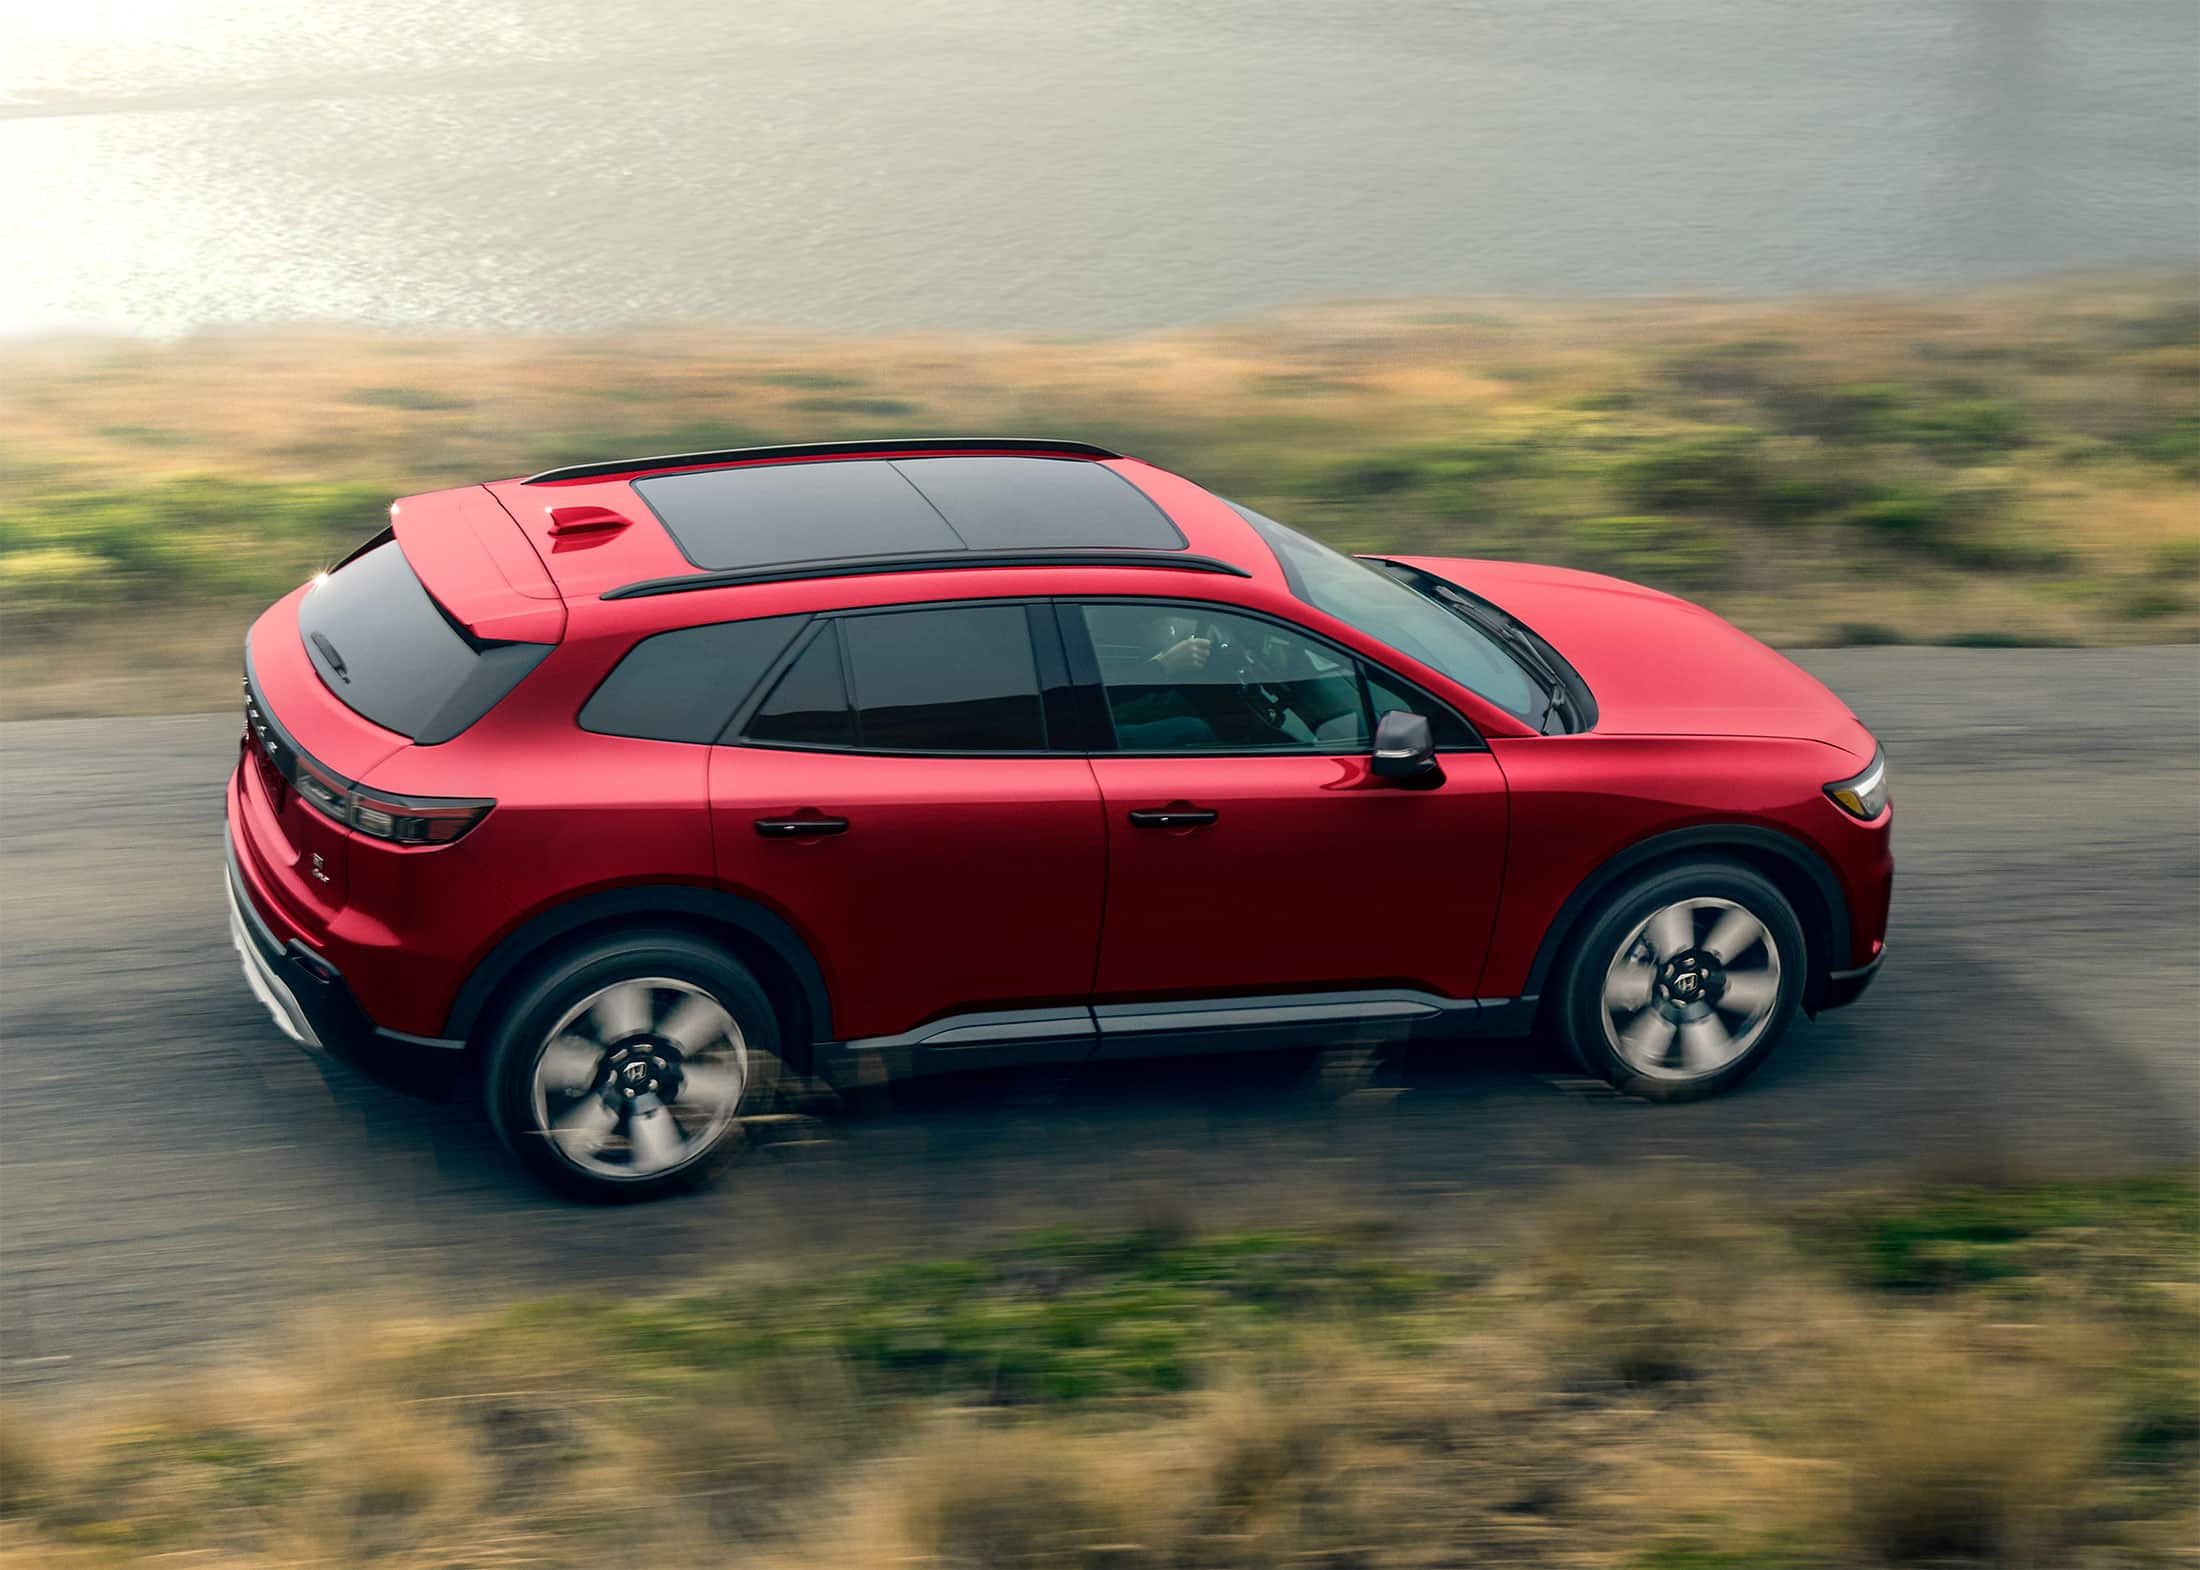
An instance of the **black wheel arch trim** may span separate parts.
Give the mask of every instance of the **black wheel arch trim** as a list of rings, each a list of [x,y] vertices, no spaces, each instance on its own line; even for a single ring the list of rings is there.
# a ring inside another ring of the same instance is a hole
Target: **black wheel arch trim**
[[[1639,841],[1614,855],[1585,878],[1564,901],[1547,928],[1521,992],[1525,996],[1540,996],[1546,991],[1552,969],[1583,922],[1616,884],[1646,866],[1681,855],[1739,851],[1772,856],[1808,881],[1823,909],[1823,930],[1812,931],[1814,911],[1797,911],[1813,947],[1804,1007],[1815,1014],[1838,958],[1846,960],[1852,930],[1848,904],[1833,868],[1812,845],[1787,833],[1752,824],[1708,824],[1664,832]]]
[[[654,918],[705,922],[730,928],[764,947],[785,969],[802,997],[813,1043],[832,1039],[832,1013],[822,971],[806,943],[784,918],[755,901],[726,891],[689,885],[665,884],[629,886],[582,895],[534,915],[496,944],[460,988],[447,1017],[445,1031],[450,1037],[471,1039],[499,990],[531,960],[570,934],[605,923],[642,924]]]

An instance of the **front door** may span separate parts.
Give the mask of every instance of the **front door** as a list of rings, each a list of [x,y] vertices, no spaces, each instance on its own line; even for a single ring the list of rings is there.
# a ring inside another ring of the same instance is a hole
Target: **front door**
[[[896,1035],[948,1016],[1010,1009],[1083,1017],[1097,947],[1105,863],[1105,829],[1092,772],[1082,757],[1046,757],[1045,722],[1026,607],[1010,602],[853,613],[820,621],[742,726],[743,744],[715,749],[710,775],[719,882],[779,909],[812,945],[833,998],[835,1034],[844,1040]]]
[[[1443,783],[1415,789],[1373,777],[1370,753],[1374,717],[1392,707],[1437,708],[1336,645],[1262,617],[1180,603],[1104,601],[1082,607],[1118,748],[1092,761],[1108,820],[1109,870],[1095,1002],[1398,989],[1471,999],[1488,943],[1503,872],[1507,802],[1500,768],[1455,715],[1434,713]]]

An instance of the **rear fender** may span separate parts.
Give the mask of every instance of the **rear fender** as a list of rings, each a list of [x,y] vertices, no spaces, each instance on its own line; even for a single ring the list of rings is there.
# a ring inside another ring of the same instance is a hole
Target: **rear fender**
[[[782,1008],[790,1001],[800,1010],[800,1030],[813,1043],[832,1039],[832,1014],[822,971],[801,936],[781,917],[757,903],[720,890],[682,885],[651,885],[607,890],[585,895],[537,914],[496,944],[461,988],[446,1019],[445,1035],[471,1041],[490,1014],[500,992],[538,956],[592,928],[637,928],[655,921],[722,929],[735,956],[757,958],[779,974],[758,977]],[[788,1044],[798,1044],[790,1029]]]

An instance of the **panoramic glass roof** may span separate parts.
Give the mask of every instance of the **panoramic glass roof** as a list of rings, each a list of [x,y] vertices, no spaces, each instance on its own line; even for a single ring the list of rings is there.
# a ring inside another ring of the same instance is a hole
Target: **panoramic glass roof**
[[[1019,456],[972,455],[779,463],[663,474],[636,480],[633,487],[658,516],[685,556],[699,568],[717,570],[904,554],[1076,547],[1182,549],[1186,542],[1171,521],[1137,488],[1112,471],[1089,460]]]

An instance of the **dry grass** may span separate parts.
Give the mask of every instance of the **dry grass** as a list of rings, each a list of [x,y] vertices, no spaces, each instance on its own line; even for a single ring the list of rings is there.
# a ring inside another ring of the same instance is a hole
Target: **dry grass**
[[[1345,545],[1552,559],[1619,572],[1696,596],[1773,642],[1913,641],[2128,642],[2191,639],[2200,629],[2200,310],[2192,277],[2081,280],[1951,297],[1764,302],[1340,303],[1247,322],[1109,338],[890,336],[856,340],[713,328],[568,339],[480,339],[285,332],[210,334],[170,344],[71,339],[0,347],[0,613],[9,623],[0,713],[103,712],[227,699],[226,673],[250,611],[374,526],[387,496],[607,455],[915,431],[1021,431],[1089,437],[1168,465]],[[165,614],[162,643],[176,667],[150,696],[127,679],[114,623]]]
[[[1512,1242],[1472,1256],[1404,1254],[1387,1238],[1042,1237],[981,1261],[883,1265],[840,1276],[704,1284],[634,1319],[628,1305],[541,1303],[471,1320],[324,1322],[275,1360],[67,1407],[16,1402],[0,1429],[0,1564],[29,1565],[429,1566],[886,1567],[1400,1567],[1485,1564],[1723,1570],[1762,1566],[1990,1564],[2065,1567],[2194,1562],[2200,1454],[2197,1197],[2188,1180],[1881,1195],[1751,1223],[1713,1172],[1647,1193],[1586,1189],[1522,1213]],[[1134,1343],[1062,1333],[1096,1302],[1133,1329],[1142,1316],[1195,1321],[1210,1349],[1187,1384],[1102,1379],[1007,1401],[910,1355],[916,1339],[749,1339],[754,1305],[838,1322],[923,1280],[953,1279],[960,1294],[895,1321],[950,1337],[955,1303],[980,1305],[1006,1358],[1036,1303],[1068,1304],[1041,1339],[1074,1362]],[[1995,1245],[1999,1272],[1920,1291],[1889,1284],[1887,1238]],[[1350,1273],[1388,1284],[1364,1301],[1336,1295]]]

